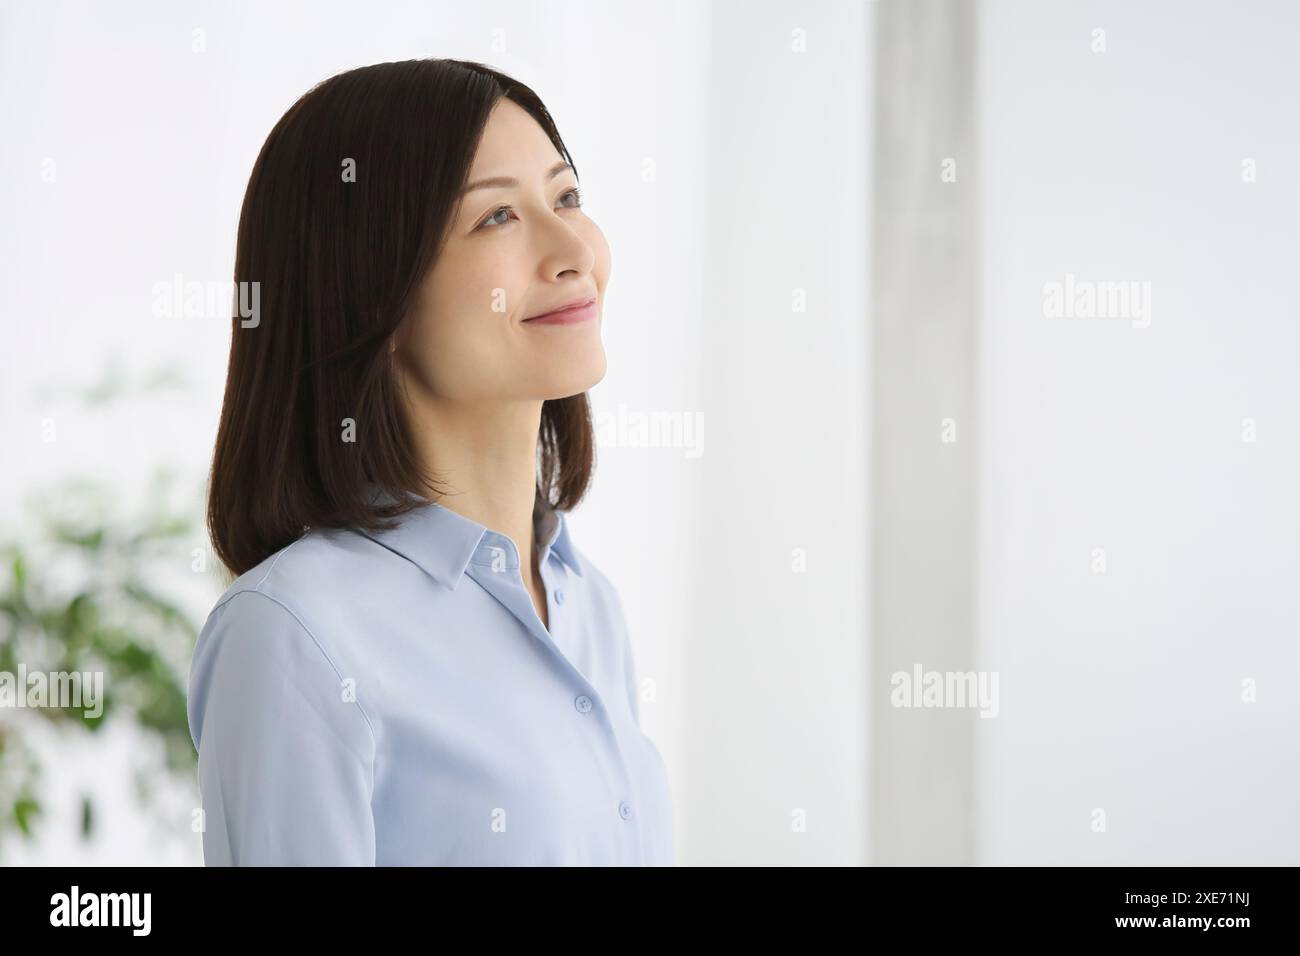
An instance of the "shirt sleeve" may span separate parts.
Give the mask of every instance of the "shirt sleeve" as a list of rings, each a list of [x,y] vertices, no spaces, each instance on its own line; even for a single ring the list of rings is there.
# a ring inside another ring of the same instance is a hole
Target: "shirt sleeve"
[[[193,658],[187,704],[192,735],[198,751],[198,779],[202,808],[204,861],[207,866],[351,866],[375,864],[375,828],[371,805],[375,744],[371,725],[347,682],[297,616],[269,594],[243,590],[218,607],[203,628]]]

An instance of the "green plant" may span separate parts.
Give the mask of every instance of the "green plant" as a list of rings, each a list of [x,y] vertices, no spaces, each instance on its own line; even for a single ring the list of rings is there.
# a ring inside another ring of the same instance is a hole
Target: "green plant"
[[[94,736],[111,719],[127,719],[163,743],[163,772],[193,776],[196,757],[187,725],[185,674],[198,629],[177,594],[192,586],[209,587],[211,580],[202,574],[207,553],[201,530],[201,494],[173,505],[173,478],[165,471],[156,474],[140,513],[124,515],[105,483],[82,479],[66,482],[32,504],[40,529],[21,540],[0,540],[0,673],[76,673],[102,673],[102,712],[92,716],[82,707],[0,707],[0,847],[17,834],[31,839],[40,829],[43,808],[41,765],[22,732],[34,721],[46,721]],[[85,837],[93,832],[97,818],[91,798],[83,795],[79,827]]]

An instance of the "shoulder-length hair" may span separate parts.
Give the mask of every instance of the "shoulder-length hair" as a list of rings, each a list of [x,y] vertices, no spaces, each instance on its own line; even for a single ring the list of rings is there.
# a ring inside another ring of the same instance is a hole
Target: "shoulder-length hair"
[[[307,91],[273,127],[252,169],[239,220],[235,269],[236,292],[228,373],[209,482],[207,523],[217,557],[237,577],[314,527],[390,528],[395,518],[422,501],[407,494],[438,486],[417,461],[389,355],[391,338],[410,309],[445,240],[489,113],[502,96],[516,102],[540,124],[566,162],[573,162],[545,105],[529,87],[480,63],[447,59],[423,59],[370,65],[333,76]],[[582,499],[592,476],[594,439],[588,395],[544,401],[539,438],[538,493],[554,507],[568,511]],[[398,499],[375,502],[365,492],[372,483]]]

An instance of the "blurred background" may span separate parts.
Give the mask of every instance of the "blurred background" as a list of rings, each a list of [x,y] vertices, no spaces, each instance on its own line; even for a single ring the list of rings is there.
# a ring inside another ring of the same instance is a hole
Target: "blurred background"
[[[665,755],[675,796],[678,864],[1299,864],[1300,592],[1300,385],[1296,264],[1300,251],[1300,7],[1286,2],[1024,0],[376,3],[4,2],[0,2],[0,703],[5,672],[102,671],[104,712],[0,705],[0,865],[201,863],[194,762],[183,703],[192,640],[225,584],[202,525],[205,476],[219,412],[230,333],[225,305],[205,294],[232,278],[235,228],[248,173],[267,132],[298,95],[329,75],[368,63],[437,55],[479,60],[522,78],[546,100],[577,163],[588,213],[603,227],[614,256],[604,322],[610,373],[592,393],[599,444],[596,486],[572,520],[579,544],[620,587],[637,656],[643,727]],[[967,675],[993,694],[978,707],[920,693],[928,673]]]

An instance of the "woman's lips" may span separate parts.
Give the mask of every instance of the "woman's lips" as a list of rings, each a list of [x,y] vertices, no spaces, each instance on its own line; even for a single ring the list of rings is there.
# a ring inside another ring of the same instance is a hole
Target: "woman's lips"
[[[546,325],[567,325],[579,323],[594,318],[597,313],[597,300],[593,298],[583,303],[535,317],[523,320],[523,324]]]

